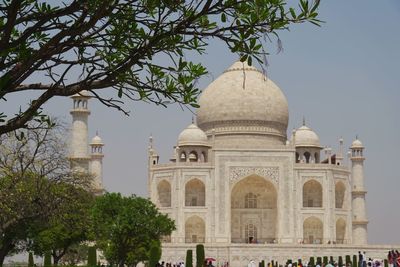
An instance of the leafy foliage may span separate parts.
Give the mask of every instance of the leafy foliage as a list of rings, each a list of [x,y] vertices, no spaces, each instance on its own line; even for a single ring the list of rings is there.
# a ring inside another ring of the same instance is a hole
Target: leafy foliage
[[[149,256],[149,267],[157,267],[160,259],[161,259],[161,255],[162,253],[160,243],[159,241],[153,241],[150,247]]]
[[[196,246],[196,267],[204,267],[205,257],[204,245],[203,244],[199,244],[197,245]]]
[[[187,249],[186,256],[186,267],[193,267],[193,251],[189,249],[188,251]]]
[[[88,253],[88,257],[87,266],[89,267],[93,267],[97,266],[97,261],[96,248],[94,246],[90,246],[92,247],[89,247]]]
[[[89,186],[91,178],[83,175],[73,175],[69,172],[65,146],[63,142],[62,128],[43,129],[39,127],[34,130],[21,130],[0,136],[0,199],[3,199],[0,203],[0,265],[6,256],[25,249],[31,246],[34,239],[59,216],[66,215],[62,211],[65,207],[74,203],[76,197],[74,188],[80,191]],[[71,207],[70,211],[75,209]]]
[[[106,105],[128,113],[121,105],[125,99],[146,101],[165,106],[175,102],[197,107],[196,99],[199,92],[195,82],[208,72],[201,64],[186,60],[188,53],[203,54],[210,39],[216,39],[224,43],[231,52],[238,54],[251,65],[253,58],[261,63],[268,52],[267,45],[272,36],[277,38],[279,49],[282,45],[277,33],[281,30],[287,30],[290,24],[308,22],[319,25],[317,9],[320,1],[299,0],[299,7],[289,6],[282,0],[265,0],[247,1],[225,0],[190,1],[132,0],[119,1],[107,0],[32,1],[28,0],[18,1],[3,1],[0,6],[0,100],[6,100],[11,93],[33,91],[37,93],[24,108],[9,116],[4,112],[0,112],[0,135],[26,126],[28,121],[35,118],[45,124],[50,122],[41,109],[44,103],[55,96],[70,96],[84,90],[89,90],[99,100]],[[98,89],[109,88],[115,92],[116,97],[109,97]]]
[[[108,193],[97,198],[92,210],[93,228],[93,233],[96,243],[103,252],[105,257],[110,263],[122,266],[126,264],[135,266],[138,262],[148,260],[149,256],[148,252],[152,243],[156,241],[159,242],[160,238],[165,235],[169,235],[175,228],[174,222],[165,215],[160,213],[155,206],[150,200],[135,196],[125,197],[118,193]]]

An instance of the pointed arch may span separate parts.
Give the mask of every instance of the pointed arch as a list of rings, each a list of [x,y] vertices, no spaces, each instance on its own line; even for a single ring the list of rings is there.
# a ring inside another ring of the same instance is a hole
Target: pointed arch
[[[345,197],[346,186],[343,183],[343,182],[340,181],[335,184],[335,207],[341,209],[345,208],[344,207],[344,203]]]
[[[344,244],[345,239],[346,227],[346,222],[343,218],[339,218],[336,222],[336,243],[339,244]]]
[[[169,182],[165,180],[160,181],[157,186],[158,198],[158,202],[161,208],[162,207],[171,207],[171,186]]]
[[[317,181],[313,179],[303,184],[303,207],[322,207],[323,202],[323,198],[322,185]]]
[[[185,243],[204,243],[205,241],[205,224],[203,219],[198,216],[194,215],[187,219],[185,223]]]
[[[253,243],[257,242],[262,243],[271,243],[276,239],[277,211],[277,191],[273,183],[262,177],[257,175],[251,175],[242,179],[233,186],[231,193],[231,243]]]
[[[308,218],[303,222],[303,237],[304,243],[309,244],[322,244],[323,242],[323,224],[321,220],[316,217],[313,216]]]
[[[200,180],[196,178],[194,178],[187,182],[185,186],[185,206],[205,206],[205,187],[204,183]]]

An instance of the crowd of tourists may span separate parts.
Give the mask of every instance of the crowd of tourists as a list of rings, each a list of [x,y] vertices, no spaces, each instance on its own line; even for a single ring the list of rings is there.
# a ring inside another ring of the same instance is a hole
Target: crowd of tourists
[[[400,254],[398,250],[392,250],[388,252],[388,259],[389,267],[400,267]]]

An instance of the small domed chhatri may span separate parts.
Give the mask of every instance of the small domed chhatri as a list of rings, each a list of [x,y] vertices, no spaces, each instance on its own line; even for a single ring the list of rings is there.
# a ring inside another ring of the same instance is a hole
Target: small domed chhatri
[[[208,140],[206,134],[198,127],[193,123],[192,123],[179,134],[178,141],[178,146],[193,145],[207,145]]]
[[[352,148],[362,148],[364,147],[362,143],[358,138],[358,137],[355,138],[357,139],[353,141],[351,147]]]
[[[320,144],[320,141],[318,136],[312,129],[308,127],[307,127],[304,122],[303,125],[295,131],[295,146],[298,147],[311,147],[322,148]]]
[[[93,145],[104,145],[103,141],[102,140],[98,134],[96,132],[96,136],[93,137],[90,144]]]
[[[247,139],[250,143],[255,135],[267,142],[282,145],[285,143],[288,123],[288,104],[285,96],[276,84],[268,78],[260,71],[244,62],[236,62],[206,88],[203,92],[199,100],[200,107],[197,113],[197,119],[199,127],[205,131],[209,137],[213,132],[217,141],[221,138],[227,137],[232,142],[232,138],[240,136],[240,140]],[[238,142],[239,145],[244,142]]]

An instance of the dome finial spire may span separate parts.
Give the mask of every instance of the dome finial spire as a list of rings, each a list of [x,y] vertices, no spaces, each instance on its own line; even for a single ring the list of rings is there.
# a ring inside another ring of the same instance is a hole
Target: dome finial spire
[[[304,114],[303,116],[303,120],[302,125],[305,126],[306,124],[306,120]]]

